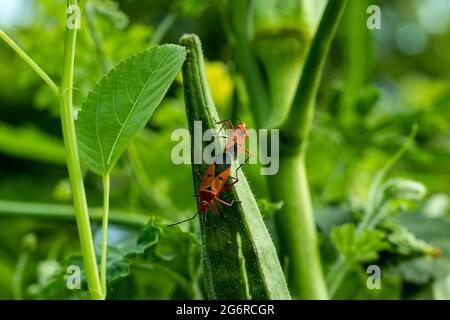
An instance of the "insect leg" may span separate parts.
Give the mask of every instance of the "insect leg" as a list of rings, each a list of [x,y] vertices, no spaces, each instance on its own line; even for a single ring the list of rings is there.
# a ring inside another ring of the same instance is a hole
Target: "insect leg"
[[[240,203],[240,201],[234,200],[231,201],[231,203],[229,203],[221,199],[216,197],[216,200],[223,205],[225,205],[229,207],[230,207],[235,203]]]
[[[219,211],[217,205],[213,202],[211,202],[212,208],[213,206],[213,211],[215,215],[218,215]]]
[[[194,168],[194,171],[197,176],[197,178],[201,181],[203,178],[203,176],[202,176],[197,168]]]
[[[235,172],[236,177],[230,176],[230,178],[236,180],[223,187],[221,191],[222,192],[226,191],[232,187],[239,181],[238,176],[238,170],[247,162],[250,157],[248,157],[245,161],[245,162],[239,165]]]
[[[243,150],[249,155],[248,158],[249,158],[253,155],[247,148],[243,147]]]
[[[239,180],[237,177],[231,177],[231,176],[229,177],[236,180],[232,182],[222,188],[221,192],[224,192],[228,190],[236,184]]]
[[[198,210],[195,215],[192,217],[185,220],[183,220],[179,222],[173,224],[167,225],[167,227],[171,227],[185,222],[195,219],[199,212]]]
[[[234,127],[232,123],[231,119],[226,119],[228,120],[217,121],[216,124],[222,124],[222,126],[220,130],[218,131],[221,131],[225,125],[228,129],[230,129],[234,130]]]

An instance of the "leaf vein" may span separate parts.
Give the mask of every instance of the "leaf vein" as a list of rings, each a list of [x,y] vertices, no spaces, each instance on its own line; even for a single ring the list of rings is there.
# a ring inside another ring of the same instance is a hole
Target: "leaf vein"
[[[102,91],[102,87],[100,87],[97,99],[96,113],[95,116],[95,125],[97,142],[99,146],[101,158],[102,160],[103,172],[105,172],[104,158],[102,145],[101,145],[99,133],[98,128],[98,115],[100,100],[100,96]]]
[[[107,165],[109,165],[110,164],[114,149],[119,140],[120,137],[133,112],[141,96],[145,89],[153,78],[157,71],[160,67],[166,60],[169,56],[171,52],[168,52],[165,57],[161,60],[157,67],[152,71],[144,85],[140,91],[129,112],[115,139],[108,156]],[[128,88],[127,86],[127,90],[128,92]],[[128,80],[128,75],[127,78]]]
[[[116,109],[115,102],[115,87],[117,76],[117,74],[115,74],[113,78],[112,98],[113,109],[116,119],[120,126],[124,125],[123,124],[120,120]]]
[[[129,93],[129,87],[128,89],[129,79],[129,71],[132,63],[129,63],[127,67],[127,74],[125,79],[126,91],[128,98],[129,101],[132,105],[136,102],[132,100]]]

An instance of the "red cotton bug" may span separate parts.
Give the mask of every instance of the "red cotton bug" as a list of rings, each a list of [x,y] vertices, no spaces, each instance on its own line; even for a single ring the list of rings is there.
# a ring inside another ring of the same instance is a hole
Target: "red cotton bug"
[[[250,156],[235,170],[236,178],[230,175],[232,162],[237,159],[240,152],[244,151],[251,155],[249,151],[245,147],[245,143],[247,136],[247,128],[245,123],[241,122],[235,130],[230,119],[222,122],[217,122],[217,124],[223,123],[230,129],[232,129],[231,136],[225,138],[229,139],[222,154],[214,161],[209,166],[202,178],[201,174],[197,171],[196,172],[197,176],[201,179],[201,183],[198,194],[193,195],[199,199],[199,209],[193,217],[174,224],[169,225],[169,227],[192,220],[197,216],[199,212],[206,214],[210,206],[213,208],[213,212],[217,215],[219,211],[215,201],[223,205],[232,206],[235,200],[229,203],[219,198],[218,195],[222,192],[226,191],[235,185],[238,181],[237,173],[243,164],[247,162]],[[231,177],[234,181],[225,186],[227,179]]]

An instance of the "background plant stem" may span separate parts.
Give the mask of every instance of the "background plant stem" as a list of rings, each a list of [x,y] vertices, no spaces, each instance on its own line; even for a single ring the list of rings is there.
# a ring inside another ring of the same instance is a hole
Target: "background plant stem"
[[[278,175],[269,176],[269,185],[272,198],[284,202],[283,209],[275,215],[275,224],[279,240],[281,261],[288,264],[285,267],[291,292],[298,299],[327,299],[327,293],[322,270],[316,231],[304,159],[306,155],[302,152],[298,155],[281,157]]]
[[[91,5],[86,5],[85,12],[86,20],[89,31],[91,37],[93,42],[94,42],[97,55],[101,68],[102,73],[106,74],[111,68],[110,62],[106,56],[103,45],[102,38],[98,30],[96,23],[96,14],[94,9]]]
[[[275,215],[275,223],[280,243],[280,249],[282,260],[288,261],[288,277],[291,291],[294,296],[301,299],[324,299],[328,298],[321,262],[311,198],[308,185],[308,180],[305,165],[306,141],[310,131],[315,105],[316,97],[327,55],[345,6],[347,0],[330,0],[326,8],[310,49],[299,85],[289,115],[280,131],[280,158],[280,170],[278,174],[269,178],[269,187],[274,200],[284,202],[284,207],[281,212]]]
[[[102,299],[102,293],[93,241],[83,180],[75,132],[75,128],[73,114],[73,77],[75,53],[76,39],[77,30],[67,28],[65,35],[65,43],[63,73],[61,88],[60,109],[63,135],[66,152],[68,169],[72,192],[81,247],[86,273],[89,290],[92,299]],[[69,0],[67,5],[76,5],[76,1]]]
[[[103,210],[102,229],[102,233],[101,256],[101,264],[100,275],[103,297],[106,298],[107,292],[106,277],[107,255],[107,237],[109,217],[109,205],[110,183],[110,178],[109,174],[103,175]]]
[[[22,50],[11,38],[0,29],[0,38],[2,38],[17,54],[19,56],[42,78],[50,88],[56,96],[59,96],[59,89],[57,85],[53,81],[45,72],[42,68]]]
[[[385,164],[378,172],[372,181],[364,214],[356,230],[356,237],[355,241],[358,240],[362,233],[366,230],[371,230],[375,228],[379,222],[379,217],[375,217],[384,203],[377,203],[377,194],[385,177],[392,168],[409,149],[413,143],[418,129],[415,123],[407,140],[402,146]],[[340,254],[331,267],[326,279],[328,289],[330,297],[333,297],[336,293],[345,277],[352,266],[352,262],[346,260],[344,256]]]
[[[167,14],[164,18],[157,26],[151,38],[150,42],[150,46],[158,45],[161,41],[164,36],[170,28],[175,22],[177,18],[177,14],[172,12]]]
[[[339,22],[343,14],[347,0],[330,0],[327,5],[322,17],[320,24],[309,51],[301,79],[297,89],[293,104],[288,117],[282,127],[283,137],[297,147],[295,151],[300,152],[300,149],[307,138],[309,134],[314,113],[316,98],[322,76],[323,70],[330,47],[336,33]]]
[[[23,298],[23,294],[24,278],[27,264],[28,264],[30,254],[27,252],[21,252],[17,263],[15,273],[14,271],[13,284],[13,296],[15,300],[22,300]]]
[[[54,204],[27,202],[5,201],[0,199],[0,218],[24,218],[44,220],[59,222],[75,222],[75,212],[73,206],[69,205]],[[121,225],[133,227],[144,227],[151,217],[145,215],[132,212],[128,212],[116,210],[110,210],[109,219],[111,223]],[[103,209],[99,208],[89,208],[89,213],[91,221],[101,221],[103,218]]]
[[[255,123],[258,128],[265,128],[268,121],[268,117],[270,105],[267,93],[267,87],[264,82],[263,77],[251,48],[247,31],[247,24],[249,0],[229,0],[226,16],[229,28],[229,37],[234,49],[238,66],[244,78],[248,94],[250,98],[252,111]]]

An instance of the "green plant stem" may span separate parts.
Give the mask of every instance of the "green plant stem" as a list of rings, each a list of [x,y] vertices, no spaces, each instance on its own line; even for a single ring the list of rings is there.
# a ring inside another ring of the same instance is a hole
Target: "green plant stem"
[[[79,6],[81,12],[85,7],[86,5],[88,0],[79,0],[78,6]]]
[[[327,275],[326,280],[328,291],[330,298],[334,297],[340,285],[344,279],[347,273],[351,267],[351,264],[346,260],[344,256],[339,255],[336,261],[332,266],[328,274]]]
[[[275,201],[284,201],[284,208],[275,217],[275,223],[280,243],[281,261],[288,261],[288,273],[290,289],[293,296],[302,299],[327,299],[328,295],[322,270],[317,234],[305,166],[306,142],[310,131],[315,105],[316,97],[325,61],[347,0],[330,0],[326,8],[310,49],[296,94],[288,117],[280,130],[280,169],[277,175],[269,177],[269,186],[271,194]]]
[[[75,216],[75,212],[73,206],[67,205],[53,204],[26,202],[20,202],[0,200],[0,218],[17,218],[34,219],[59,222],[67,222],[71,223],[76,221]],[[111,223],[125,226],[141,228],[145,226],[151,217],[145,215],[129,212],[117,210],[110,210],[109,219]],[[89,214],[92,221],[100,222],[103,218],[103,208],[89,208]]]
[[[288,117],[282,127],[283,137],[295,144],[299,153],[303,142],[307,139],[310,131],[315,107],[316,98],[324,67],[332,41],[338,28],[339,22],[343,14],[347,0],[329,0],[323,15],[309,52],[307,58],[300,82]]]
[[[417,133],[418,128],[417,124],[414,124],[408,137],[406,141],[398,151],[390,158],[388,160],[382,168],[378,171],[371,184],[368,197],[369,201],[364,214],[363,218],[358,227],[356,232],[358,236],[369,225],[374,213],[376,212],[376,208],[379,204],[377,203],[378,199],[377,193],[383,181],[389,172],[392,168],[409,149],[414,142],[415,137]]]
[[[247,17],[249,4],[248,0],[229,0],[226,16],[229,30],[228,35],[234,48],[238,67],[244,78],[251,104],[252,111],[257,128],[262,128],[266,127],[270,106],[267,87],[264,82],[263,78],[250,44],[247,29]]]
[[[12,286],[13,295],[14,299],[18,300],[22,300],[24,297],[24,283],[26,275],[28,265],[32,252],[36,250],[37,246],[37,239],[35,235],[31,233],[29,233],[22,238],[20,248],[20,252],[13,277]]]
[[[101,67],[101,71],[105,74],[110,70],[111,66],[106,56],[101,36],[97,28],[95,19],[96,15],[94,10],[91,5],[87,5],[85,11],[86,19],[90,35],[94,43],[98,59]]]
[[[17,54],[20,57],[39,75],[50,88],[55,95],[59,98],[60,92],[58,86],[54,82],[37,63],[24,52],[6,33],[0,29],[0,38],[2,38]]]
[[[275,223],[280,245],[280,260],[288,262],[286,268],[291,293],[295,298],[304,299],[327,299],[327,292],[323,275],[316,229],[305,167],[305,156],[303,151],[300,155],[281,157],[278,175],[268,176],[271,195],[274,200],[284,202],[283,210],[275,215]]]
[[[13,278],[13,296],[15,300],[22,300],[23,298],[23,290],[24,278],[27,264],[28,264],[30,254],[27,252],[21,252],[17,263]]]
[[[60,103],[62,128],[67,160],[68,169],[72,192],[81,247],[90,295],[92,299],[102,299],[102,291],[99,276],[97,262],[89,218],[88,210],[77,144],[73,114],[73,79],[76,39],[77,32],[76,28],[71,29],[67,28],[65,35],[65,45],[63,71]],[[69,0],[67,5],[76,5],[76,0]]]
[[[102,229],[102,233],[101,256],[101,263],[100,276],[103,295],[103,298],[106,298],[107,292],[106,277],[107,255],[107,237],[109,214],[109,206],[110,184],[110,176],[111,175],[107,174],[103,176],[103,210]]]
[[[247,272],[246,265],[245,257],[242,250],[242,241],[240,236],[240,232],[236,233],[236,239],[238,250],[238,255],[240,267],[240,273],[244,284],[245,292],[245,296],[246,300],[251,300],[251,295],[249,286],[248,281],[248,276]]]
[[[369,0],[350,1],[343,19],[343,34],[345,38],[343,46],[342,54],[345,60],[343,70],[344,86],[342,94],[342,105],[338,111],[339,122],[349,126],[354,125],[353,121],[359,121],[359,117],[355,116],[357,103],[361,93],[370,80],[372,55],[372,44],[373,40],[371,31],[366,26],[366,20],[367,18],[366,9],[370,4]]]
[[[380,202],[379,196],[377,194],[384,179],[392,168],[409,149],[413,143],[418,129],[417,124],[414,124],[410,133],[406,141],[402,146],[385,164],[378,172],[375,176],[372,182],[369,190],[368,201],[362,220],[359,223],[356,230],[356,241],[365,230],[374,230],[382,219],[383,215],[378,213],[382,210],[386,203],[384,202]],[[346,260],[344,256],[340,255],[339,256],[332,266],[326,278],[327,285],[330,297],[333,297],[350,269],[352,265],[352,263]]]
[[[151,46],[158,45],[161,41],[164,36],[170,28],[174,23],[176,21],[177,15],[176,13],[170,12],[164,18],[158,25],[155,30],[151,38],[150,43]]]

